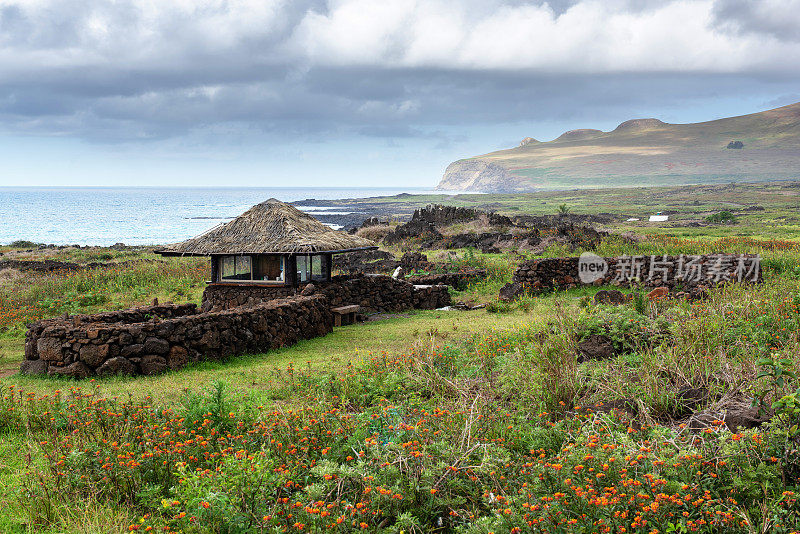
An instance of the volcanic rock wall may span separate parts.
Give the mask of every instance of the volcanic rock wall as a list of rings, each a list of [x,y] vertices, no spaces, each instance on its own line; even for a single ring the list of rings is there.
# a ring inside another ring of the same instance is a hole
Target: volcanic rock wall
[[[305,289],[305,293],[312,291],[326,296],[331,308],[347,305],[358,304],[365,312],[395,312],[414,308],[423,309],[432,309],[449,305],[451,301],[447,285],[429,284],[422,287],[384,275],[353,275],[333,277],[330,282],[313,282],[313,288]],[[214,284],[208,286],[203,295],[202,310],[228,309],[237,306],[251,306],[257,303],[294,294],[297,290],[293,288],[227,284]]]
[[[192,361],[221,359],[234,354],[265,351],[293,344],[300,340],[326,335],[332,330],[333,319],[327,298],[323,295],[266,301],[249,308],[244,307],[198,314],[195,305],[170,305],[140,308],[116,312],[42,321],[33,325],[27,333],[25,355],[21,368],[22,373],[55,375],[83,378],[95,375],[122,374],[152,375],[170,369],[178,369]]]
[[[457,272],[439,273],[407,277],[405,280],[410,283],[417,285],[423,284],[432,285],[445,285],[450,286],[458,290],[463,290],[471,283],[486,278],[488,272],[484,269],[472,269]]]
[[[522,263],[513,276],[513,282],[526,291],[539,292],[561,289],[568,289],[582,285],[639,285],[649,287],[666,287],[671,290],[691,292],[704,288],[712,287],[725,282],[760,282],[762,278],[759,256],[750,254],[711,254],[707,255],[649,256],[626,256],[614,258],[602,258],[595,256],[595,260],[582,260],[578,257],[537,259]],[[605,270],[595,268],[590,270],[589,265],[602,266],[604,262]]]

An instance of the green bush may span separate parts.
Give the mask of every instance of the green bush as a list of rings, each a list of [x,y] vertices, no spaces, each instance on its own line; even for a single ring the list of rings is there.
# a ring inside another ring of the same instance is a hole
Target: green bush
[[[513,309],[512,304],[508,302],[500,300],[495,300],[490,302],[486,306],[486,311],[489,313],[510,313]]]
[[[717,213],[716,213],[709,216],[705,219],[707,222],[715,224],[735,224],[738,222],[736,217],[731,212],[727,211],[722,211]]]
[[[583,339],[592,334],[605,336],[611,339],[618,353],[633,352],[657,345],[670,338],[670,323],[664,316],[658,316],[653,319],[628,306],[610,306],[600,305],[584,307],[578,316],[576,329],[579,338]]]

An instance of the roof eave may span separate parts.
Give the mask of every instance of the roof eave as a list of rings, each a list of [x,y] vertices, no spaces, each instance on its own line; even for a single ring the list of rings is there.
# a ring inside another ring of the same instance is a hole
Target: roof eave
[[[226,251],[201,253],[193,252],[185,252],[170,250],[155,250],[154,253],[167,257],[182,257],[186,256],[195,257],[203,257],[219,255],[256,255],[260,254],[291,255],[328,254],[335,254],[371,250],[378,250],[378,246],[373,245],[371,246],[358,247],[343,249],[322,250],[312,251],[244,251],[234,252]]]

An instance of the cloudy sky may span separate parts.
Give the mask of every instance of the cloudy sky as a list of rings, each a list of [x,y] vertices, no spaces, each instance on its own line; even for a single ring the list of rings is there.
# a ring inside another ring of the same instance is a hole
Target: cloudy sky
[[[110,0],[0,0],[0,186],[55,185],[348,186],[433,186],[452,160],[516,145],[525,135],[548,141],[568,129],[583,127],[610,129],[628,118],[655,116],[668,122],[692,122],[753,112],[800,101],[800,0]]]

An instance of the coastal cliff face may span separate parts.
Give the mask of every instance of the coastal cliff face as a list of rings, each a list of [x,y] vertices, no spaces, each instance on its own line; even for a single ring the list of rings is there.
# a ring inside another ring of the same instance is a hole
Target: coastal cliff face
[[[527,137],[516,147],[456,161],[448,166],[437,189],[488,192],[518,192],[551,189],[592,188],[700,184],[797,179],[800,175],[800,102],[768,111],[694,124],[669,124],[653,118],[632,119],[619,124],[614,130],[578,129],[566,132],[552,141],[542,142]]]
[[[450,164],[447,168],[442,179],[436,189],[441,190],[457,190],[481,192],[500,192],[516,190],[518,179],[500,165],[484,160],[476,158],[459,160]]]

